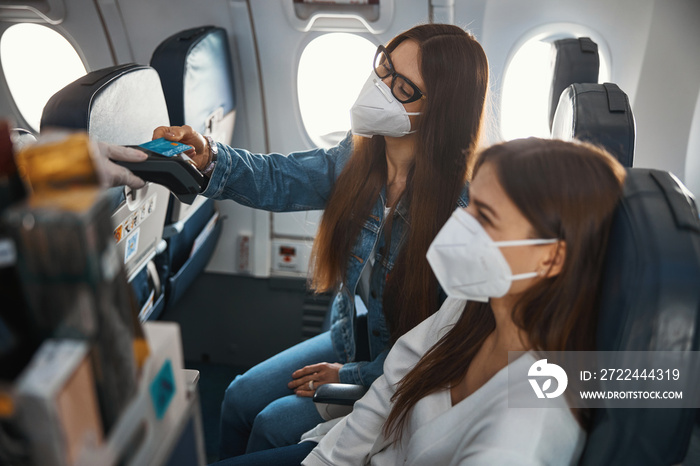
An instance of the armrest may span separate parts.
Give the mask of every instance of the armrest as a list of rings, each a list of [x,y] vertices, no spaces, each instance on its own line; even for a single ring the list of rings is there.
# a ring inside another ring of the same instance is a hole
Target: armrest
[[[317,388],[312,399],[316,403],[322,403],[349,406],[351,406],[367,392],[368,388],[362,385],[333,383],[321,385]]]

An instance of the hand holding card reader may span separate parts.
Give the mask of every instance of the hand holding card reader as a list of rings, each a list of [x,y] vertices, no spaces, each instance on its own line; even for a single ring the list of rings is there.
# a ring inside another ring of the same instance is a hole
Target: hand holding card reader
[[[197,168],[195,163],[183,152],[191,149],[191,146],[168,140],[164,138],[159,138],[137,146],[126,146],[143,151],[149,156],[144,162],[126,162],[113,160],[113,162],[128,169],[145,181],[156,183],[166,187],[183,203],[192,204],[197,196],[207,186],[207,180]]]

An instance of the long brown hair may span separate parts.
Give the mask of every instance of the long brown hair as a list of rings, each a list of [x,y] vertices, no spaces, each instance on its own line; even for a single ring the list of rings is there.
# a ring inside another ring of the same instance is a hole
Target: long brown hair
[[[401,200],[408,208],[408,232],[394,267],[389,275],[383,298],[383,307],[393,341],[438,309],[438,285],[425,256],[431,241],[454,209],[459,195],[465,184],[468,155],[478,146],[488,83],[488,64],[484,51],[473,36],[456,26],[441,24],[418,25],[392,39],[386,47],[390,52],[405,40],[414,40],[419,46],[420,69],[427,97],[416,130],[416,151]],[[338,179],[326,207],[312,251],[312,288],[319,292],[334,289],[345,280],[346,269],[354,242],[387,180],[387,169],[384,138],[380,135],[369,138],[355,137],[353,154]]]
[[[589,144],[531,138],[507,142],[485,149],[474,165],[474,177],[485,163],[492,165],[505,192],[531,224],[535,238],[556,238],[566,241],[565,260],[560,274],[542,280],[523,293],[513,310],[513,320],[527,335],[533,349],[548,351],[578,351],[593,350],[598,303],[599,285],[610,226],[615,207],[621,195],[625,172],[623,167],[605,151]],[[384,435],[400,437],[410,409],[423,397],[442,388],[456,386],[463,379],[472,360],[487,337],[495,328],[495,319],[488,303],[468,302],[460,318],[451,330],[427,352],[419,362],[400,382],[392,399],[393,405],[384,428]],[[576,410],[577,419],[584,425],[583,413]]]

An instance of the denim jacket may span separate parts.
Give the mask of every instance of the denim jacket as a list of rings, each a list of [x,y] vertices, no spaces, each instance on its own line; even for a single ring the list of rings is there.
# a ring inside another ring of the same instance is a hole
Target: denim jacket
[[[344,364],[339,373],[340,381],[368,386],[383,373],[383,364],[389,349],[390,335],[382,309],[382,298],[387,275],[392,269],[407,231],[408,222],[406,209],[400,204],[396,207],[391,228],[391,244],[387,247],[382,229],[386,194],[383,189],[356,241],[347,264],[346,278],[339,288],[331,306],[331,340],[339,362]],[[217,163],[203,195],[213,199],[231,199],[246,206],[276,212],[282,212],[324,209],[336,180],[352,154],[352,137],[349,135],[337,145],[329,149],[315,149],[292,153],[287,156],[277,153],[262,155],[218,144],[219,152]],[[370,283],[370,301],[367,305],[367,322],[371,361],[355,361],[356,351],[354,329],[355,310],[354,298],[364,266],[369,266],[369,257],[376,243],[377,248]],[[466,208],[468,201],[465,187],[458,201],[459,206]]]

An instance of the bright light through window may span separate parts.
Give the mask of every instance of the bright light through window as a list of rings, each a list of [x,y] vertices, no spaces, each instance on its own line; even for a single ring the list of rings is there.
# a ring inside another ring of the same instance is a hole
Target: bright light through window
[[[332,33],[323,35],[311,41],[303,51],[299,63],[297,81],[299,103],[302,119],[307,132],[315,144],[320,147],[330,147],[342,139],[350,127],[350,109],[372,69],[372,60],[376,51],[376,45],[364,38],[353,34],[343,33]]]
[[[47,27],[35,24],[17,24],[7,29],[0,40],[0,57],[8,87],[19,110],[27,122],[35,131],[39,130],[42,111],[51,96],[68,84],[86,74],[86,69],[74,48],[62,35]]]
[[[502,91],[501,118],[501,130],[504,140],[533,136],[546,138],[550,136],[549,121],[549,95],[551,91],[552,73],[552,41],[542,40],[533,39],[525,43],[514,55],[505,73]],[[609,82],[609,68],[603,56],[600,56],[599,82]]]
[[[503,137],[507,140],[530,136],[549,137],[548,116],[548,98],[551,84],[552,72],[550,65],[550,59],[551,43],[542,41],[530,41],[523,45],[514,56],[506,71],[503,84],[501,130]]]

